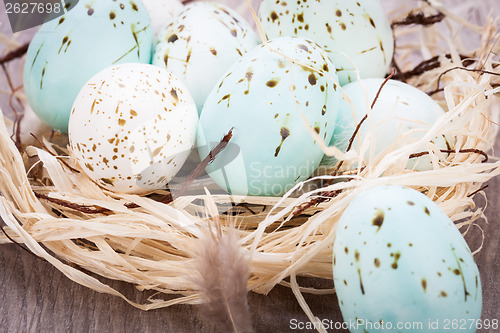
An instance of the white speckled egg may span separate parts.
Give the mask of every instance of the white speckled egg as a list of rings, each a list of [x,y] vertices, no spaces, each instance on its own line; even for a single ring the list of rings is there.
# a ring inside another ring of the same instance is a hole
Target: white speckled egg
[[[165,68],[170,71],[185,83],[194,99],[200,112],[208,95],[213,87],[230,66],[239,59],[245,53],[259,44],[260,40],[246,21],[239,15],[224,5],[207,2],[197,2],[188,5],[171,20],[161,33],[156,43],[152,64]]]
[[[107,189],[121,193],[143,193],[165,187],[168,181],[174,177],[186,160],[194,144],[198,117],[195,105],[185,86],[169,72],[152,65],[131,63],[109,67],[95,75],[81,90],[74,104],[69,123],[69,136],[71,148],[76,159],[86,174],[98,184]]]
[[[326,50],[337,70],[341,86],[357,79],[354,69],[353,62],[359,70],[361,78],[378,77],[384,77],[390,65],[394,49],[393,32],[378,0],[318,0],[310,1],[300,0],[296,1],[282,0],[263,0],[259,9],[259,18],[264,31],[269,38],[291,35],[301,36],[313,40]]]
[[[409,131],[414,131],[411,135],[412,142],[421,139],[426,132],[444,113],[441,107],[430,97],[419,89],[396,80],[390,80],[384,85],[371,113],[370,120],[364,122],[354,142],[353,149],[357,148],[357,142],[365,138],[370,129],[370,122],[374,125],[374,142],[376,155],[382,153],[397,141],[398,135],[403,134]],[[366,114],[382,84],[385,80],[372,78],[354,82],[344,86],[343,90],[352,102],[352,107],[346,100],[342,100],[339,107],[339,113],[334,133],[330,145],[345,151],[357,125]],[[411,159],[407,162],[407,168],[421,171],[433,169],[432,162],[428,155]],[[432,141],[441,149],[449,149],[447,140],[443,136]],[[332,157],[325,157],[321,164],[334,165],[337,161]],[[427,152],[428,148],[424,146],[412,153]]]
[[[149,63],[151,59],[152,45],[152,35],[149,16],[140,0],[118,2],[110,0],[97,1],[93,0],[80,0],[76,6],[61,17],[43,24],[32,40],[27,53],[24,71],[24,88],[30,105],[36,114],[47,124],[55,129],[66,132],[72,105],[78,93],[83,86],[94,74],[111,65],[128,62],[136,62]]]
[[[151,20],[152,29],[155,37],[157,37],[162,29],[169,20],[179,11],[183,8],[182,2],[178,0],[142,0],[149,13]]]
[[[324,153],[306,127],[302,115],[307,119],[307,123],[327,142],[331,139],[340,96],[335,69],[324,51],[315,42],[297,37],[282,37],[249,51],[243,58],[233,65],[211,92],[202,111],[198,133],[199,154],[201,158],[205,158],[209,152],[208,148],[216,145],[229,130],[234,127],[233,136],[230,143],[240,149],[236,152],[224,150],[206,170],[219,186],[233,194],[247,195],[278,196],[286,192],[295,184],[308,178],[316,168]]]
[[[399,186],[379,186],[359,194],[350,204],[339,221],[333,250],[334,262],[333,266],[334,282],[344,322],[361,322],[351,333],[376,332],[450,332],[452,321],[468,323],[459,332],[476,332],[475,322],[481,317],[482,293],[479,272],[467,243],[449,217],[431,200],[416,190]]]

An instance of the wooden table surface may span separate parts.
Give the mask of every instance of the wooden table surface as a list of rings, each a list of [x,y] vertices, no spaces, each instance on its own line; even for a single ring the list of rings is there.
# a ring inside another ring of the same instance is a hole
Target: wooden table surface
[[[119,298],[95,292],[70,281],[51,265],[13,245],[0,245],[0,332],[199,332],[209,332],[214,331],[213,327],[200,319],[197,307],[184,305],[146,312],[136,309]],[[500,248],[500,177],[489,182],[486,191],[488,198],[488,206],[486,213],[490,223],[479,222],[486,237],[483,250],[474,256],[480,271],[483,290],[483,319],[500,319],[500,262],[498,255]],[[267,296],[249,294],[249,301],[256,332],[291,332],[290,321],[294,319],[305,322],[307,319],[290,290],[283,287],[277,287]],[[335,295],[318,296],[304,295],[314,314],[320,318],[338,322],[342,320]],[[133,286],[123,282],[107,280],[100,279],[136,302],[145,301],[150,294],[137,291]],[[476,249],[480,245],[481,233],[479,228],[472,228],[465,237],[471,249]],[[308,279],[300,279],[301,285],[328,288],[333,286],[333,282]],[[0,106],[4,109],[9,106],[4,95],[0,99]],[[500,332],[500,330],[482,329],[477,332]],[[7,25],[2,24],[0,31],[9,31]],[[6,23],[5,15],[1,12],[0,22]],[[500,137],[497,141],[497,152],[500,147]],[[479,200],[477,204],[485,204]]]

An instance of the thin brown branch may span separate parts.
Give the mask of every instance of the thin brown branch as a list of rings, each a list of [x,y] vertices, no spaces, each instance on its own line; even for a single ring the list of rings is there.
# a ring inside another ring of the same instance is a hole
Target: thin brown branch
[[[38,138],[32,133],[30,133],[33,138],[39,143],[44,150],[56,158],[62,163],[69,169],[73,172],[76,173],[80,173],[80,171],[72,167],[60,156],[58,156],[49,150],[45,143]]]
[[[257,215],[257,213],[249,207],[248,206],[246,203],[241,203],[236,206],[238,206],[242,207],[246,209],[248,211],[253,215]]]
[[[361,120],[357,125],[354,132],[349,140],[348,146],[346,150],[346,153],[350,151],[352,148],[353,143],[361,128],[363,124],[368,118],[368,112]],[[387,84],[387,83],[396,73],[396,69],[393,69],[391,73],[384,81],[381,85],[372,103],[370,109],[371,107],[372,111],[379,97],[383,87]],[[333,174],[333,176],[337,176],[340,169],[343,164],[343,161],[340,161],[336,169]],[[331,179],[328,183],[329,186],[331,182]]]
[[[400,80],[405,82],[409,79],[413,77],[421,75],[426,72],[440,67],[441,63],[439,60],[440,56],[435,56],[431,58],[421,62],[413,69],[406,72],[399,71],[397,75],[394,76],[394,79]],[[464,55],[460,55],[462,62],[463,66],[467,67],[468,66],[476,62],[477,61],[472,59]],[[451,54],[445,54],[444,56],[449,59],[451,58]]]
[[[485,158],[484,159],[481,163],[486,163],[489,159],[488,155],[484,151],[477,149],[462,149],[458,150],[458,153],[473,153],[481,155]],[[422,152],[411,154],[409,157],[410,159],[419,157],[430,154],[427,150],[426,152]],[[452,154],[453,153],[457,153],[457,152],[456,150],[448,149],[443,149],[439,152]]]
[[[427,26],[432,25],[442,21],[446,17],[442,12],[438,12],[438,13],[434,15],[426,16],[421,12],[416,13],[410,12],[407,17],[399,21],[394,21],[396,22],[391,23],[391,28],[394,28],[398,26],[418,25]]]
[[[43,260],[43,259],[39,257],[27,248],[16,241],[11,237],[8,234],[5,230],[1,223],[0,224],[0,229],[5,236],[14,244],[22,249],[28,253],[34,256],[39,259]]]
[[[21,57],[27,52],[29,45],[29,43],[26,43],[16,49],[11,51],[1,58],[0,59],[0,64],[3,64],[13,60],[17,58]]]
[[[38,198],[66,208],[72,209],[83,213],[90,214],[107,214],[112,213],[112,211],[103,207],[95,206],[82,205],[69,202],[64,200],[52,198],[46,195],[39,193],[35,192],[35,196]],[[168,194],[159,197],[153,200],[157,202],[167,204],[173,202],[172,195]],[[130,209],[139,208],[140,206],[134,203],[128,203],[123,206]]]
[[[478,72],[481,74],[488,74],[498,76],[500,76],[500,73],[497,73],[480,69],[471,69],[463,67],[452,67],[454,68],[450,68],[440,74],[438,78],[436,86],[436,90],[430,93],[432,94],[438,91],[439,90],[440,82],[443,76],[448,73],[454,70],[462,70],[472,72]]]
[[[169,204],[169,203],[173,202],[173,197],[171,193],[169,193],[156,198],[152,198],[154,201],[165,204]],[[140,207],[140,206],[133,203],[129,203],[124,205],[128,208],[136,208]]]
[[[109,209],[94,206],[82,205],[73,203],[63,200],[49,197],[49,196],[40,193],[34,192],[36,197],[50,202],[63,207],[67,208],[84,213],[89,214],[99,214],[112,213]]]
[[[22,146],[21,137],[21,123],[25,115],[24,112],[19,113],[14,106],[13,101],[14,96],[16,92],[24,87],[22,85],[14,89],[12,89],[11,93],[9,96],[9,104],[12,110],[14,111],[15,115],[15,119],[13,129],[13,134],[11,134],[15,137],[14,141],[16,146],[19,151],[23,150]],[[21,105],[22,106],[21,102],[19,98],[15,98]]]
[[[335,197],[342,193],[342,190],[338,190],[334,191],[328,191],[320,192],[318,196],[303,204],[297,207],[293,213],[294,218],[295,217],[301,214],[306,210],[323,202],[330,200]],[[351,150],[355,139],[359,132],[362,125],[369,118],[367,113],[357,125],[354,132],[351,137],[346,151],[347,152]],[[396,73],[396,69],[394,68],[381,85],[371,105],[371,109],[373,109],[378,99],[383,88],[387,83]],[[332,175],[333,176],[337,176],[342,165],[344,161],[340,161]],[[327,181],[327,185],[330,185],[333,180],[333,178]]]
[[[479,189],[475,191],[470,194],[467,195],[467,198],[470,198],[474,196],[480,192],[486,190],[489,186],[490,185],[485,185]]]
[[[490,186],[488,185],[486,185],[473,192],[467,195],[468,198],[472,197],[476,194],[484,190]]]
[[[9,96],[9,105],[14,113],[15,117],[13,128],[13,132],[11,138],[15,143],[17,149],[21,152],[23,151],[20,136],[20,125],[21,121],[24,116],[24,113],[19,113],[13,103],[13,99],[15,92],[21,88],[22,86],[18,88],[14,87],[11,77],[6,67],[6,63],[1,63],[1,66],[7,80],[11,92]],[[22,107],[23,105],[20,99],[16,97],[18,104]]]
[[[214,161],[218,154],[222,152],[227,146],[232,137],[233,127],[229,131],[221,140],[198,165],[189,176],[185,182],[178,188],[176,192],[176,196],[179,197],[185,193],[188,188],[205,169]]]

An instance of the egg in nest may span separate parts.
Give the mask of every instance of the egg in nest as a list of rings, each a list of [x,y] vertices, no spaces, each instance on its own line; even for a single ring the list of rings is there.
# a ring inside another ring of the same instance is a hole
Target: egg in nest
[[[384,77],[391,63],[394,50],[394,41],[391,27],[378,0],[317,0],[313,1],[299,0],[295,1],[281,0],[263,0],[259,9],[259,18],[264,32],[270,39],[282,36],[300,36],[313,40],[325,49],[336,68],[341,86],[358,78],[353,68],[358,68],[361,78]]]
[[[194,144],[198,117],[195,105],[185,86],[169,72],[152,65],[131,63],[109,67],[95,75],[81,90],[73,106],[69,123],[69,136],[71,148],[75,158],[85,173],[98,184],[106,189],[121,193],[144,193],[154,190],[164,188],[168,181],[174,177],[186,160]]]

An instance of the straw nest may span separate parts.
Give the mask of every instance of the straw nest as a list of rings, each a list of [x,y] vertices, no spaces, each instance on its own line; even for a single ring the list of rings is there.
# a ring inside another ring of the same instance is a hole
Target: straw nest
[[[207,179],[195,181],[192,186],[202,189],[201,194],[186,194],[167,204],[157,200],[155,196],[122,195],[105,191],[92,182],[81,172],[65,146],[58,147],[45,138],[44,145],[30,146],[20,153],[12,139],[11,134],[4,122],[0,121],[0,215],[5,223],[5,235],[0,233],[0,243],[16,242],[23,244],[36,255],[46,260],[72,280],[94,290],[119,296],[134,306],[145,310],[183,303],[200,303],[202,299],[192,279],[193,259],[202,237],[213,223],[218,223],[223,233],[235,228],[242,248],[250,258],[249,290],[265,294],[278,284],[290,286],[306,309],[300,292],[329,293],[333,290],[302,289],[297,285],[296,275],[332,279],[332,248],[335,238],[336,224],[345,208],[358,193],[381,184],[397,184],[413,187],[427,195],[465,232],[470,225],[484,216],[482,209],[474,206],[473,195],[483,195],[482,184],[500,173],[500,162],[490,156],[487,162],[483,153],[491,150],[497,131],[499,79],[498,57],[500,45],[496,23],[490,20],[482,26],[477,26],[455,15],[436,2],[420,2],[421,7],[411,9],[429,16],[444,13],[444,20],[439,25],[395,24],[396,48],[395,62],[399,68],[397,77],[429,93],[447,111],[419,141],[410,141],[375,158],[371,157],[366,142],[361,142],[346,154],[324,146],[325,153],[345,160],[338,176],[329,175],[335,168],[318,170],[314,178],[296,186],[298,194],[281,197],[240,197],[210,194],[212,185]],[[159,292],[145,304],[135,303],[86,272],[135,284],[139,290],[153,290]],[[404,169],[408,158],[423,146],[428,147],[428,154],[434,162],[434,170],[419,172]],[[452,154],[441,153],[429,141],[441,134],[453,139]],[[297,213],[298,208],[327,193],[335,196]],[[464,32],[475,35],[477,42],[472,48],[465,46],[460,39]],[[399,10],[391,13],[392,22],[401,22],[408,17],[408,11]],[[334,182],[321,188],[309,187],[339,176],[350,181]],[[415,69],[415,56],[427,61]],[[350,163],[363,166],[352,172],[348,172]],[[162,299],[162,293],[179,295]],[[411,140],[403,135],[399,141]]]

